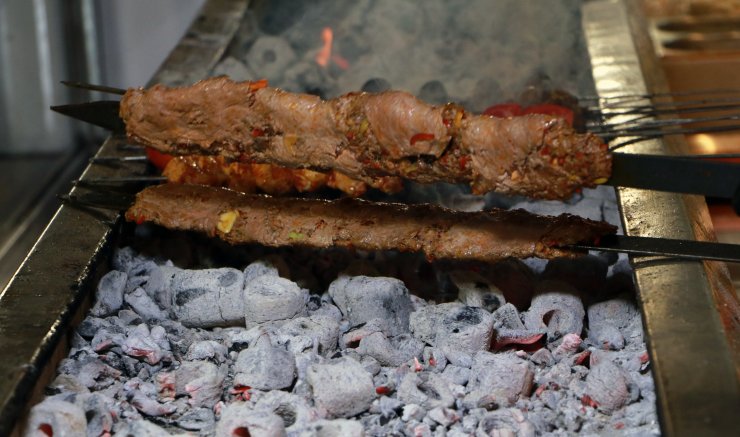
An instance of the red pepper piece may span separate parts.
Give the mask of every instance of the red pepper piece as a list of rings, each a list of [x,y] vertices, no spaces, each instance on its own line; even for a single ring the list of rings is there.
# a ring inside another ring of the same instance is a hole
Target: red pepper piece
[[[158,170],[162,171],[166,166],[174,157],[171,155],[160,152],[157,150],[150,147],[146,147],[146,154],[147,158]]]
[[[528,106],[522,110],[522,115],[531,114],[539,114],[550,115],[565,119],[572,127],[574,120],[574,114],[572,110],[566,107],[554,104],[546,103]]]
[[[268,82],[267,79],[262,79],[257,81],[249,82],[249,90],[253,92],[266,87],[268,86]]]
[[[488,107],[484,112],[485,115],[501,118],[505,118],[517,116],[522,114],[522,108],[519,104],[515,103],[506,103],[502,104],[499,104]]]
[[[258,128],[254,128],[251,133],[253,137],[260,137],[264,135],[264,131],[263,130]]]
[[[431,133],[417,133],[410,138],[410,144],[413,145],[417,142],[420,141],[429,141],[434,140],[435,136]]]

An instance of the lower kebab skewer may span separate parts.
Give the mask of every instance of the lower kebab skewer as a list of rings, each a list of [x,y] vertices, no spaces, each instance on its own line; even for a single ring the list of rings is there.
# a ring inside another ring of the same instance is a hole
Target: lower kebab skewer
[[[194,154],[219,155],[232,160],[275,164],[288,167],[338,171],[353,179],[370,183],[377,177],[396,176],[423,183],[445,182],[470,184],[474,193],[497,192],[549,199],[564,199],[582,187],[592,187],[607,180],[611,171],[611,158],[606,144],[593,134],[577,134],[564,119],[543,115],[500,118],[469,114],[456,104],[432,106],[403,91],[389,91],[377,94],[352,93],[326,101],[311,95],[290,93],[266,86],[266,82],[234,82],[225,77],[205,79],[189,87],[171,88],[160,85],[147,89],[129,89],[120,101],[120,111],[129,139],[165,153],[180,155]]]
[[[566,214],[555,217],[538,216],[522,210],[506,211],[457,212],[434,205],[409,205],[369,202],[353,199],[330,201],[310,199],[279,198],[244,194],[221,188],[191,185],[164,184],[146,188],[137,195],[135,203],[126,211],[126,218],[137,223],[152,222],[170,229],[198,231],[234,244],[255,243],[273,247],[288,246],[303,246],[317,248],[341,247],[372,251],[387,250],[422,252],[430,259],[453,259],[491,262],[511,257],[525,258],[534,257],[549,258],[578,255],[575,251],[562,246],[593,242],[616,231],[615,226]]]

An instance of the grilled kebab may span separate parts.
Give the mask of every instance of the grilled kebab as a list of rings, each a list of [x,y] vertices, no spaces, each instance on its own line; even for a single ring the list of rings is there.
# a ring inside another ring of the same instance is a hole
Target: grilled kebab
[[[129,139],[168,154],[219,155],[229,160],[254,162],[323,171],[334,170],[352,179],[372,184],[380,177],[401,177],[422,183],[445,182],[470,184],[474,193],[497,192],[549,199],[564,199],[582,187],[590,187],[605,181],[611,173],[611,158],[606,144],[593,134],[578,134],[563,118],[534,114],[508,118],[469,114],[456,104],[430,105],[405,92],[351,93],[329,100],[306,94],[291,93],[267,86],[266,82],[235,82],[223,76],[204,80],[188,87],[174,88],[156,85],[148,89],[129,89],[121,100],[120,111]]]
[[[550,258],[577,254],[562,246],[585,242],[591,243],[600,237],[617,231],[614,226],[566,214],[555,217],[538,216],[522,210],[505,211],[457,212],[434,205],[410,205],[368,202],[349,198],[336,201],[284,198],[244,194],[222,188],[193,185],[164,184],[143,189],[126,213],[126,218],[137,223],[152,222],[170,229],[196,231],[220,238],[232,244],[256,243],[274,247],[294,245],[317,248],[342,247],[364,250],[392,250],[422,252],[429,258],[475,260],[490,262],[512,257],[533,257]]]

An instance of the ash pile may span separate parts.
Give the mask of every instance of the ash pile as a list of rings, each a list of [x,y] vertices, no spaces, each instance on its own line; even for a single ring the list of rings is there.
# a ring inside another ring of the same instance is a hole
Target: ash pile
[[[413,436],[516,435],[659,435],[653,385],[639,311],[635,304],[631,273],[626,258],[594,254],[578,259],[507,261],[490,266],[427,260],[419,256],[389,252],[366,254],[335,250],[231,248],[243,256],[234,267],[224,267],[203,249],[187,246],[187,239],[152,238],[145,224],[135,231],[188,261],[170,262],[162,253],[144,254],[130,247],[117,250],[110,270],[99,282],[94,305],[73,336],[70,354],[61,363],[43,401],[33,407],[25,427],[28,435],[81,435],[354,436],[409,435]],[[591,215],[602,215],[613,201],[598,200],[587,193],[579,202],[560,204],[573,211],[592,203]],[[540,202],[518,205],[548,210],[557,203]],[[194,270],[176,265],[201,265]]]

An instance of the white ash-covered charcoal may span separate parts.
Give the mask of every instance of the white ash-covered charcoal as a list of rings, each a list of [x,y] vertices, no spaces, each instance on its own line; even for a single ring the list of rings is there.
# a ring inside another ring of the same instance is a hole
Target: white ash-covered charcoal
[[[24,435],[28,437],[50,436],[73,437],[82,436],[86,435],[87,423],[84,410],[76,404],[52,398],[48,398],[33,407],[30,411],[25,430]]]
[[[172,289],[171,284],[174,277],[181,269],[171,264],[171,261],[161,265],[156,264],[147,271],[146,281],[140,285],[152,299],[156,302],[158,306],[164,310],[169,311],[172,305]]]
[[[109,434],[113,428],[114,423],[115,405],[115,400],[99,392],[83,396],[81,402],[87,422],[87,435],[91,437],[98,437],[102,435]],[[80,403],[79,396],[77,402]]]
[[[471,369],[468,367],[459,366],[452,364],[445,367],[441,374],[441,376],[447,379],[451,382],[458,385],[466,385],[469,381]]]
[[[538,284],[537,294],[533,298],[529,309],[524,316],[524,325],[531,330],[545,330],[547,334],[547,342],[551,343],[561,339],[563,335],[570,333],[582,334],[585,311],[578,291],[567,283],[556,281],[545,281]]]
[[[433,420],[444,428],[447,428],[461,419],[461,414],[455,410],[450,408],[436,407],[428,412],[427,417]]]
[[[245,285],[249,283],[254,279],[260,276],[265,275],[286,277],[289,277],[290,269],[283,259],[278,257],[273,257],[268,259],[266,258],[251,263],[243,270]]]
[[[486,278],[479,274],[471,271],[458,270],[449,273],[449,278],[452,283],[457,289],[457,299],[466,306],[479,307],[483,308],[490,312],[494,311],[506,303],[503,292],[499,289]]]
[[[549,366],[555,363],[555,359],[552,353],[549,349],[545,348],[541,348],[536,351],[530,356],[530,360],[534,363],[543,366]]]
[[[425,366],[425,370],[431,371],[437,373],[444,371],[448,363],[448,360],[444,352],[439,348],[429,346],[425,346],[422,355],[422,359],[421,359]]]
[[[225,362],[228,354],[228,348],[221,342],[214,340],[200,340],[192,343],[188,348],[184,358],[189,361],[202,360],[208,360],[218,364]]]
[[[387,321],[390,335],[402,334],[409,331],[409,318],[412,308],[408,290],[402,281],[395,278],[359,276],[351,277],[343,276],[334,281],[329,287],[329,294],[353,327],[375,318],[380,318]]]
[[[590,342],[598,347],[615,350],[622,350],[626,344],[626,337],[631,340],[637,337],[638,342],[642,340],[642,331],[640,321],[639,312],[633,300],[626,296],[623,296],[592,304],[587,309],[589,324],[589,333],[588,338]]]
[[[355,327],[350,328],[347,332],[342,335],[341,341],[340,345],[344,348],[353,348],[357,347],[362,339],[367,336],[377,333],[381,333],[386,336],[390,336],[390,328],[387,319],[378,318],[374,318]]]
[[[183,270],[176,272],[172,280],[172,312],[177,320],[189,327],[204,327],[238,325],[243,324],[244,308],[243,290],[244,286],[244,277],[241,271],[231,268],[219,268],[221,269]]]
[[[496,310],[492,313],[494,332],[494,349],[499,350],[509,345],[526,345],[535,343],[541,339],[544,335],[544,330],[532,330],[525,327],[516,308],[513,304],[507,303]]]
[[[468,384],[469,392],[465,399],[465,403],[471,408],[491,406],[512,406],[520,399],[528,397],[532,391],[534,380],[534,371],[531,363],[518,357],[514,352],[496,354],[480,350],[474,357],[470,380]]]
[[[296,375],[295,356],[283,347],[277,347],[272,345],[268,336],[263,336],[254,345],[240,352],[234,366],[234,386],[247,386],[263,390],[283,389],[292,385]]]
[[[211,74],[212,77],[223,76],[227,76],[235,78],[237,80],[248,80],[257,77],[255,73],[245,64],[239,60],[231,56],[227,56],[219,62],[214,68]]]
[[[603,354],[592,354],[591,359],[591,368],[585,380],[585,388],[582,400],[584,403],[599,409],[599,410],[610,413],[628,404],[628,402],[636,400],[639,395],[639,390],[635,384],[630,380],[629,376],[621,367],[610,360]]]
[[[169,415],[175,412],[177,409],[173,402],[161,403],[156,399],[157,395],[157,387],[152,383],[140,380],[137,376],[125,382],[123,386],[122,391],[128,403],[141,413],[147,416],[164,416]]]
[[[142,419],[137,420],[126,421],[114,435],[114,437],[171,437],[186,436],[186,434],[172,434],[164,428],[152,422]]]
[[[163,320],[167,318],[167,314],[158,305],[146,292],[143,288],[138,287],[125,295],[124,300],[128,306],[140,316],[146,322]]]
[[[339,419],[329,420],[323,419],[313,423],[309,431],[310,435],[317,437],[363,437],[366,435],[363,425],[358,421],[347,419]]]
[[[117,315],[120,320],[127,325],[136,325],[140,324],[144,321],[141,316],[134,311],[130,309],[123,309],[119,311]]]
[[[553,358],[557,360],[561,360],[565,357],[571,356],[576,353],[579,349],[583,341],[581,337],[578,334],[570,333],[563,336],[562,342],[552,351]]]
[[[51,395],[63,393],[74,393],[80,395],[82,395],[90,393],[89,389],[74,375],[61,373],[57,375],[55,379],[48,385],[46,391],[48,395]]]
[[[380,332],[376,332],[361,339],[357,351],[361,354],[368,355],[376,359],[381,365],[395,367],[415,358],[420,359],[424,349],[424,343],[409,334],[402,334],[389,338]]]
[[[352,358],[342,357],[318,364],[311,365],[308,369],[306,378],[311,387],[316,405],[331,417],[337,418],[354,416],[367,410],[376,396],[371,374],[365,370],[361,364]]]
[[[307,290],[300,288],[296,283],[285,278],[269,275],[262,275],[252,279],[243,289],[243,301],[244,309],[242,316],[247,328],[251,328],[261,323],[275,321],[283,321],[306,314],[306,304],[308,300],[308,294]]]
[[[247,403],[241,402],[235,402],[225,406],[222,410],[220,419],[216,427],[216,437],[232,437],[239,436],[262,437],[282,437],[286,436],[285,426],[282,419],[277,415],[268,411],[252,409]]]
[[[114,314],[120,309],[123,303],[123,296],[126,283],[128,277],[126,273],[115,270],[112,270],[104,275],[100,280],[96,288],[95,303],[90,311],[93,316],[102,317]]]
[[[514,408],[508,408],[486,413],[479,421],[476,435],[491,436],[506,436],[535,437],[536,432],[533,424],[527,420],[525,413],[518,409]]]
[[[177,426],[186,430],[193,431],[197,431],[203,434],[211,434],[215,431],[216,419],[212,408],[194,408],[187,411],[177,418],[176,423]]]
[[[206,407],[211,408],[220,400],[223,390],[223,384],[227,371],[226,366],[218,366],[208,361],[184,361],[178,368],[169,373],[158,373],[157,380],[159,385],[158,392],[162,397],[164,391],[171,390],[175,396],[189,396],[188,404],[194,407]]]
[[[281,37],[265,35],[259,37],[252,45],[247,53],[245,59],[249,67],[254,71],[260,73],[260,77],[269,78],[274,81],[279,81],[283,76],[284,71],[292,64],[296,57],[295,52],[287,41]],[[253,76],[244,79],[258,79]]]
[[[126,329],[113,324],[107,324],[98,329],[91,340],[90,344],[94,351],[100,353],[113,348],[120,348],[123,344],[126,338]]]
[[[318,345],[318,352],[324,354],[333,351],[337,349],[340,332],[340,327],[338,322],[333,317],[320,314],[316,314],[306,317],[300,317],[289,320],[276,330],[276,335],[279,342],[285,342],[292,338],[303,337],[308,338]]]
[[[141,324],[127,331],[126,337],[121,346],[123,353],[127,355],[144,361],[153,366],[163,360],[167,361],[171,361],[172,355],[169,342],[166,336],[166,332],[164,328],[160,326],[154,326],[151,330],[147,324]]]
[[[418,404],[427,411],[437,407],[451,407],[455,402],[455,396],[453,392],[453,385],[450,381],[435,373],[423,372],[409,372],[402,379],[397,389],[397,395],[400,400],[407,404]]]
[[[469,366],[472,355],[481,350],[487,350],[490,346],[493,333],[493,319],[490,313],[481,308],[466,306],[460,303],[452,302],[436,305],[430,305],[412,313],[410,319],[411,330],[415,337],[430,345],[441,349],[451,363]]]
[[[75,376],[79,382],[89,389],[98,390],[105,388],[113,384],[114,380],[120,377],[122,373],[117,369],[103,362],[99,356],[85,354],[74,358],[67,358],[62,361],[59,366],[59,372],[63,374],[69,374]]]
[[[273,390],[268,392],[256,392],[252,399],[255,409],[272,412],[277,415],[282,419],[287,433],[293,435],[307,428],[321,416],[319,412],[305,397],[292,393],[280,390]]]

